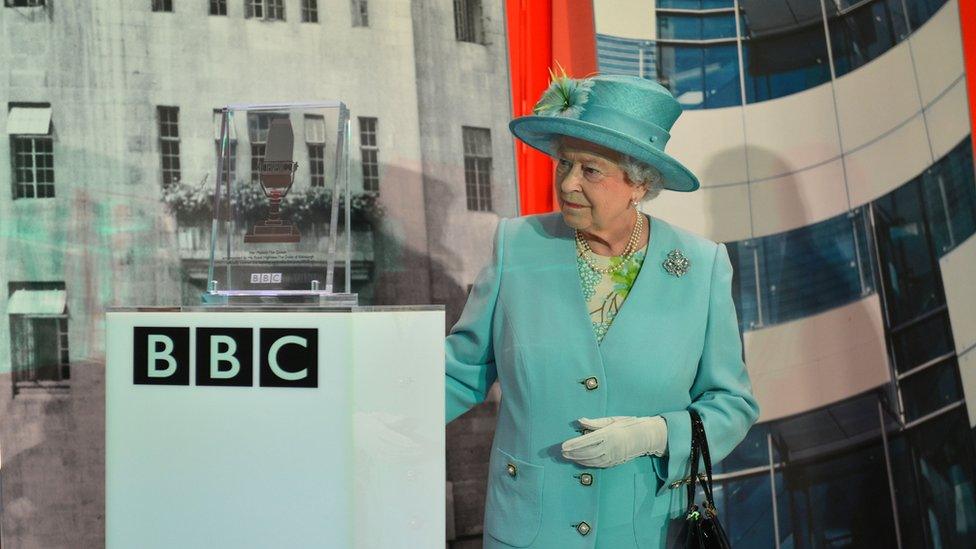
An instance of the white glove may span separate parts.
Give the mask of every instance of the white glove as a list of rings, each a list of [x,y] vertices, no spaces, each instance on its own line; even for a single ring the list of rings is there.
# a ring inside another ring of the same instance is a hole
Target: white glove
[[[626,462],[634,458],[645,455],[662,456],[667,448],[667,429],[666,422],[661,416],[645,417],[623,416],[614,416],[594,419],[580,418],[577,422],[591,432],[565,441],[562,445],[562,456],[587,467],[612,467]]]

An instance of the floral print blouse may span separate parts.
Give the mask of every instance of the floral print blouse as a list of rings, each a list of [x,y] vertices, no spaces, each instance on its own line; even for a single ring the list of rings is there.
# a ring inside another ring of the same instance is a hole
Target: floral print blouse
[[[592,270],[583,258],[582,253],[589,253],[591,261],[598,267],[604,268],[612,263],[615,267],[622,263],[622,256],[608,257],[582,251],[577,254],[577,265],[584,297],[587,303],[592,325],[598,342],[602,341],[615,317],[627,296],[636,279],[644,260],[647,248],[647,244],[632,255],[622,267],[610,273],[604,274]]]

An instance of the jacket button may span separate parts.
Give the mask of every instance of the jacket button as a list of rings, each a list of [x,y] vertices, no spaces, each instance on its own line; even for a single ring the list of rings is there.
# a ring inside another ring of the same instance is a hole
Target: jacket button
[[[584,473],[579,476],[580,485],[588,486],[592,485],[593,481],[593,476],[588,473]]]
[[[591,531],[590,525],[584,521],[576,525],[576,529],[580,535],[585,536]]]
[[[517,473],[517,466],[511,463],[508,463],[506,469],[509,476],[514,477],[515,477]]]
[[[592,390],[597,389],[599,385],[598,381],[596,377],[590,377],[585,379],[582,383],[583,383],[587,390]]]

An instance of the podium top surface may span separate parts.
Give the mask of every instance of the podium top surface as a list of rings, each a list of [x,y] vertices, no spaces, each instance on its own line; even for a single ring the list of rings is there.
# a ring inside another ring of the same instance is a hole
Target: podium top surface
[[[313,312],[386,312],[409,311],[445,311],[445,305],[394,305],[372,306],[313,306],[291,305],[228,306],[144,306],[110,307],[106,308],[106,313],[128,313],[135,312],[158,313],[181,312],[236,313]]]

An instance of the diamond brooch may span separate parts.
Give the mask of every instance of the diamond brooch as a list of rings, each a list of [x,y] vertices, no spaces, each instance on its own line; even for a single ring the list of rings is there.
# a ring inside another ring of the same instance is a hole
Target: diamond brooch
[[[670,274],[677,277],[684,275],[688,270],[690,266],[690,262],[687,257],[684,256],[680,250],[675,249],[668,253],[667,259],[662,264],[665,270]]]

